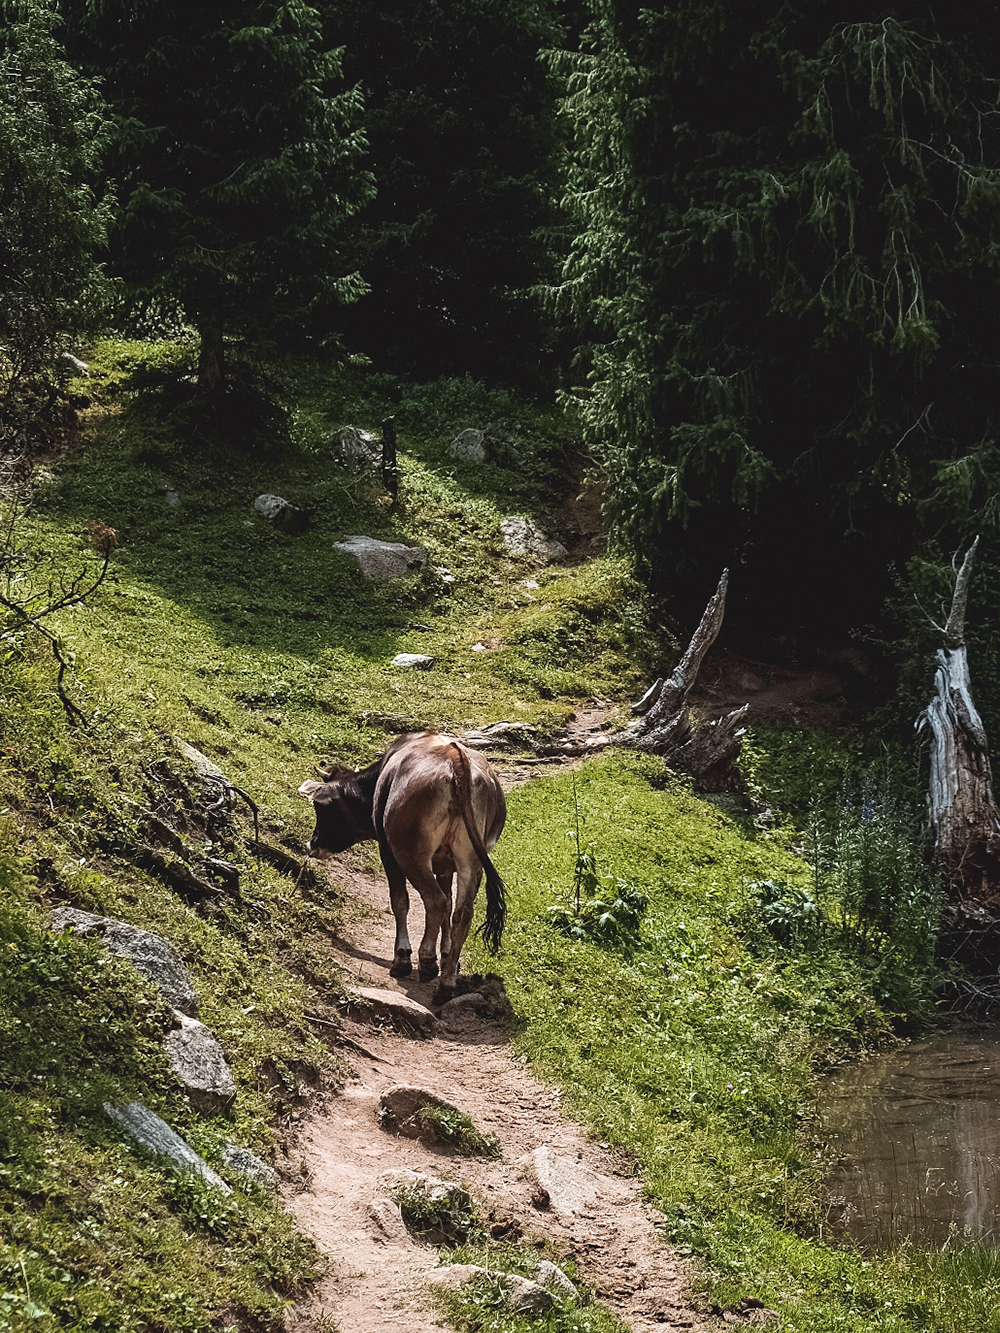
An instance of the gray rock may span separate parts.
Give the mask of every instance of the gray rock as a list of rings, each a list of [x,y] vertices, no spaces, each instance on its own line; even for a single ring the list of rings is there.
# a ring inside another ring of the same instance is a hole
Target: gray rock
[[[393,1085],[380,1096],[380,1111],[383,1123],[403,1138],[428,1138],[433,1140],[436,1136],[423,1125],[417,1115],[422,1108],[429,1107],[461,1114],[455,1106],[432,1091],[411,1085]]]
[[[198,1014],[199,1001],[187,971],[173,946],[159,936],[116,919],[99,916],[74,908],[56,908],[51,917],[53,929],[61,931],[71,926],[77,933],[98,936],[110,951],[132,962],[134,967],[159,987],[170,1004],[182,1013],[194,1017]]]
[[[507,1288],[507,1302],[513,1311],[523,1314],[539,1314],[553,1307],[554,1302],[552,1294],[539,1284],[519,1275],[488,1270],[478,1265],[463,1264],[446,1266],[431,1273],[428,1277],[429,1284],[455,1291],[474,1279],[483,1278]]]
[[[344,464],[352,470],[360,472],[374,472],[381,467],[381,443],[371,434],[352,426],[345,426],[334,438],[334,442]]]
[[[187,1143],[159,1117],[139,1102],[131,1102],[120,1106],[104,1103],[104,1111],[117,1122],[129,1137],[143,1148],[166,1161],[170,1168],[178,1172],[190,1170],[201,1176],[207,1184],[227,1196],[232,1193],[231,1188]]]
[[[428,1009],[398,992],[375,988],[356,988],[348,998],[345,1006],[354,1017],[365,1013],[389,1018],[404,1028],[432,1035],[437,1023],[435,1015]]]
[[[399,653],[392,660],[391,665],[398,668],[409,669],[429,670],[433,666],[434,658],[428,655],[411,653]]]
[[[274,1189],[277,1184],[277,1175],[273,1168],[249,1150],[234,1143],[227,1143],[223,1149],[222,1156],[224,1162],[234,1173],[269,1189]]]
[[[536,1273],[536,1279],[544,1287],[564,1301],[576,1301],[579,1295],[573,1283],[558,1266],[547,1260],[543,1260],[539,1263]]]
[[[406,576],[418,571],[427,561],[427,551],[422,547],[389,542],[362,535],[354,535],[334,544],[334,549],[341,551],[357,560],[363,576],[372,581],[385,581]]]
[[[486,457],[486,449],[483,431],[470,428],[462,431],[451,443],[449,447],[449,452],[452,457],[460,460],[474,462],[484,462]]]
[[[282,497],[270,494],[262,494],[255,499],[253,508],[255,512],[272,523],[276,527],[285,532],[301,532],[309,525],[309,519],[305,512]]]
[[[566,557],[568,553],[566,548],[560,543],[552,539],[532,521],[523,516],[511,516],[501,521],[500,528],[505,547],[511,555],[532,558],[544,564],[553,563]]]
[[[473,991],[456,996],[445,1003],[441,1010],[441,1014],[472,1008],[485,1001],[485,997],[481,992]]]
[[[226,1111],[235,1100],[237,1089],[227,1062],[216,1038],[209,1028],[197,1020],[176,1011],[181,1027],[166,1033],[165,1044],[172,1071],[185,1089],[192,1104],[201,1114],[214,1115]]]
[[[517,1161],[521,1174],[534,1186],[533,1200],[539,1207],[549,1207],[556,1213],[566,1217],[571,1217],[590,1208],[599,1201],[609,1204],[626,1203],[630,1197],[628,1189],[612,1178],[594,1171],[577,1160],[557,1155],[544,1145]]]
[[[457,1033],[469,1031],[480,1025],[481,1019],[475,1006],[486,1003],[486,997],[480,992],[470,992],[457,996],[446,1003],[439,1012],[439,1021],[446,1031]]]
[[[383,1197],[376,1197],[367,1204],[367,1214],[385,1238],[391,1241],[398,1242],[408,1240],[408,1233],[399,1206],[391,1199]]]

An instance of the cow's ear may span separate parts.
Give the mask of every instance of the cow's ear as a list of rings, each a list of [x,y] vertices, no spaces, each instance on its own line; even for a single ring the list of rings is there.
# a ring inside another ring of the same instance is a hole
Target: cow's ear
[[[315,799],[316,793],[322,788],[324,784],[313,779],[306,779],[298,789],[298,793],[311,801]]]

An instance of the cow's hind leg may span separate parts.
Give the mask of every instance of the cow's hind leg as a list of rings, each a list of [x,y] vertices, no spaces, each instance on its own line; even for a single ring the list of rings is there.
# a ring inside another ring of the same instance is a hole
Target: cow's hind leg
[[[389,886],[390,905],[394,916],[396,927],[393,960],[388,973],[393,977],[406,977],[412,972],[412,948],[408,934],[407,921],[409,906],[409,898],[406,886],[406,877],[388,848],[383,846],[380,850]]]
[[[459,869],[456,876],[455,903],[451,921],[450,946],[447,956],[442,948],[441,980],[434,996],[434,1004],[443,1004],[456,993],[461,951],[465,943],[472,923],[474,905],[482,873],[477,862],[474,868]]]

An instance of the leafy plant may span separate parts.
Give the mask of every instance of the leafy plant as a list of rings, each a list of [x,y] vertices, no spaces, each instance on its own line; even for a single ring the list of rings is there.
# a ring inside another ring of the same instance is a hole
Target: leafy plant
[[[756,893],[760,918],[764,926],[777,941],[788,947],[802,945],[815,939],[821,924],[817,903],[812,893],[801,887],[769,879],[751,886],[751,890]]]
[[[446,1183],[428,1183],[418,1182],[413,1184],[397,1184],[392,1193],[408,1229],[416,1235],[435,1242],[461,1243],[482,1233],[482,1224],[470,1194],[460,1186]]]
[[[501,1144],[495,1135],[481,1133],[469,1117],[457,1109],[428,1105],[416,1111],[416,1118],[441,1142],[453,1147],[460,1155],[490,1158],[499,1158],[502,1154]]]
[[[550,923],[558,930],[572,939],[589,940],[607,948],[617,948],[628,954],[639,946],[641,922],[648,905],[648,896],[634,885],[619,877],[601,877],[597,867],[596,855],[591,844],[585,850],[581,847],[579,802],[574,774],[573,785],[575,827],[567,832],[567,837],[574,839],[576,844],[572,909],[561,905],[551,905],[548,910]]]
[[[176,1173],[173,1180],[171,1198],[179,1214],[189,1222],[219,1236],[225,1236],[239,1217],[239,1210],[235,1201],[208,1182],[194,1169]]]

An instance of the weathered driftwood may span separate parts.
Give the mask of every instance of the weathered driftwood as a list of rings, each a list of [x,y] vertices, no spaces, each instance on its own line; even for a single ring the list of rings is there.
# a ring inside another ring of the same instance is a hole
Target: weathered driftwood
[[[1000,815],[992,789],[992,778],[986,734],[973,700],[965,637],[965,620],[970,576],[979,538],[966,553],[957,575],[949,618],[943,629],[944,647],[936,652],[935,695],[916,723],[930,737],[930,774],[928,806],[935,864],[944,876],[954,898],[1000,901]]]
[[[670,677],[657,681],[631,709],[637,719],[610,740],[613,744],[660,753],[669,767],[691,774],[698,789],[707,792],[740,791],[743,786],[737,763],[742,743],[742,722],[748,710],[748,704],[712,722],[696,725],[688,711],[687,698],[696,680],[702,660],[716,638],[723,622],[729,573],[727,569],[722,575],[685,652]]]

